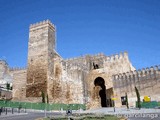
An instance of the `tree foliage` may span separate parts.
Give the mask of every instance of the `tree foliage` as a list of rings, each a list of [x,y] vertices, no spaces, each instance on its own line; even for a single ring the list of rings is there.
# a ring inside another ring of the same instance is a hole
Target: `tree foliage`
[[[128,97],[127,92],[126,94],[126,104],[128,110],[129,108]]]
[[[141,104],[139,91],[138,90],[136,86],[135,85],[135,89],[137,97],[137,105],[139,109],[141,108]]]
[[[42,103],[45,103],[45,94],[42,90],[41,94],[42,98]]]
[[[48,93],[46,97],[47,97],[47,103],[49,103]]]

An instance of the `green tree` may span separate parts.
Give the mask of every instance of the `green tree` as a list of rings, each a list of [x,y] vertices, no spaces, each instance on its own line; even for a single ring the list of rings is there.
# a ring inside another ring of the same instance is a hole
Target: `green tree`
[[[42,99],[42,103],[45,103],[45,94],[42,90],[41,92]]]
[[[47,103],[49,103],[48,93],[46,97],[47,97]]]
[[[139,109],[141,108],[141,104],[139,91],[138,90],[136,86],[135,85],[135,89],[137,97],[137,105]]]
[[[128,110],[129,108],[128,97],[127,92],[126,94],[126,104]]]

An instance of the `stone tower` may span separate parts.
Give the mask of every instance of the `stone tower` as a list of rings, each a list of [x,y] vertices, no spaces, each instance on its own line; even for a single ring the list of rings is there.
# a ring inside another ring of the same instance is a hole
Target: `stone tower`
[[[55,47],[55,28],[53,24],[48,20],[45,21],[30,25],[29,35],[28,52],[28,63],[27,76],[26,93],[26,97],[40,97],[42,91],[46,94],[48,94],[48,82],[50,77],[49,77],[51,73],[51,69],[53,66],[53,64],[52,59],[54,54],[53,54]]]

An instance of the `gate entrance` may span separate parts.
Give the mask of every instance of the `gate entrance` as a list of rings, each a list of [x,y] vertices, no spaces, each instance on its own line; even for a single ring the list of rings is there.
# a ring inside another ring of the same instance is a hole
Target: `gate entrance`
[[[94,81],[94,85],[96,86],[100,86],[101,88],[100,92],[99,90],[99,95],[101,99],[101,106],[103,107],[107,107],[106,100],[106,88],[104,79],[101,77],[97,77]]]

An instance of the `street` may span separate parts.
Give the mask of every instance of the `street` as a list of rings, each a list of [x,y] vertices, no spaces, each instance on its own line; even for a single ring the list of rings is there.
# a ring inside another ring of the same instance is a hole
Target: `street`
[[[0,116],[0,120],[34,120],[38,118],[42,118],[46,116],[49,117],[54,116],[52,115],[56,116],[63,115],[59,112],[60,113],[55,112],[51,113],[46,113],[46,114],[43,112],[29,112],[27,113],[13,114]]]
[[[123,109],[123,111],[121,111],[121,112],[117,110],[117,112],[115,113],[109,109],[101,109],[97,111],[103,111],[100,113],[104,113],[106,112],[107,114],[114,115],[118,117],[120,117],[124,116],[128,118],[128,120],[160,120],[160,114],[159,110],[154,110],[154,111],[151,109],[146,110],[146,113],[145,110],[141,110],[136,112],[134,110],[126,111]],[[57,116],[61,116],[65,114],[65,111],[63,111],[63,113],[56,111],[58,112],[46,112],[46,113],[43,111],[39,112],[41,111],[27,111],[27,113],[18,113],[10,114],[12,113],[5,115],[6,114],[2,114],[0,117],[0,120],[34,120],[38,118],[42,118],[46,116],[47,117]],[[87,112],[85,111],[81,112],[79,111],[75,112],[78,113],[85,113]],[[91,111],[89,112],[86,113],[92,113]]]
[[[140,113],[135,115],[134,113],[133,117],[129,117],[128,120],[160,120],[160,113],[146,113],[142,114]]]

